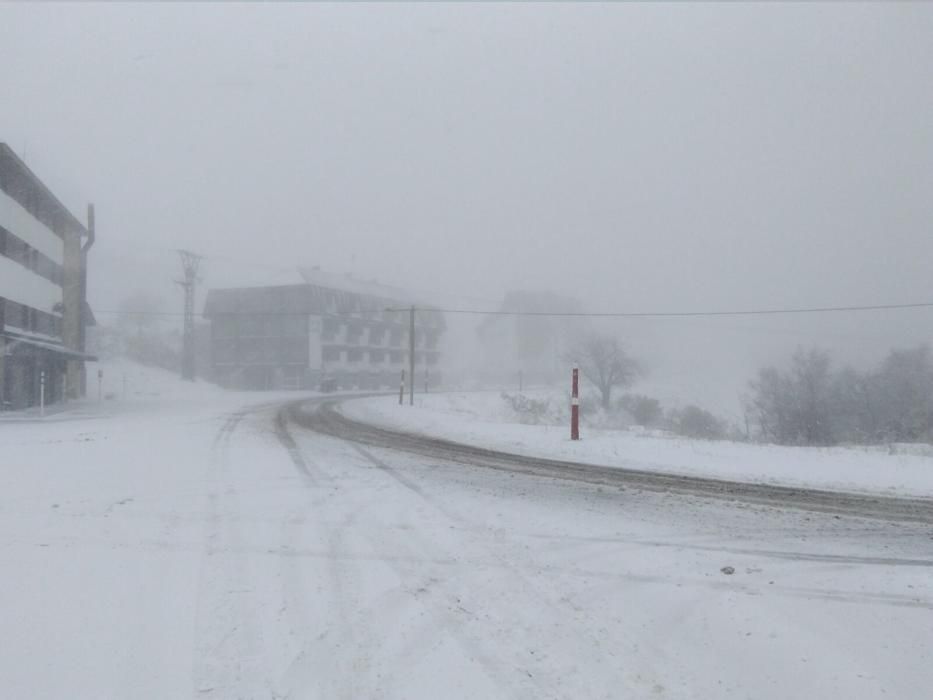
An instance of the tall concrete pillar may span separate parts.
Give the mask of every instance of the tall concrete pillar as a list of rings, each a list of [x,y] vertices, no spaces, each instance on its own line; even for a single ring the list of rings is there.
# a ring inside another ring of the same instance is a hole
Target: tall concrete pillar
[[[80,233],[76,231],[69,231],[64,237],[62,338],[65,348],[81,351],[81,324],[82,304],[81,299],[82,259]],[[66,371],[66,389],[68,398],[78,398],[82,393],[84,361],[68,360]]]
[[[5,338],[0,334],[0,410],[3,407],[6,400],[5,373]],[[2,309],[3,300],[0,300],[0,332],[3,328],[3,307]]]

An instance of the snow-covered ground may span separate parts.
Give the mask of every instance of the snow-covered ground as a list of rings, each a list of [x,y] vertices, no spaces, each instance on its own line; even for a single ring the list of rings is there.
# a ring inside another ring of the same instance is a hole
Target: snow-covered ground
[[[738,480],[901,495],[933,496],[933,450],[927,446],[809,448],[698,440],[637,430],[608,430],[583,427],[581,442],[570,441],[568,425],[524,425],[498,392],[433,393],[416,398],[416,406],[399,406],[395,397],[379,397],[343,402],[339,409],[349,417],[374,424],[527,455],[603,465],[649,469],[666,472]]]
[[[0,661],[0,696],[15,698],[644,698],[793,697],[922,698],[933,685],[933,604],[929,528],[819,515],[533,478],[357,446],[293,428],[288,436],[275,424],[276,406],[298,395],[228,393],[206,385],[183,384],[167,374],[129,367],[133,389],[94,408],[94,400],[54,420],[0,423],[0,625],[5,639]],[[122,390],[122,373],[110,368],[115,377],[114,392]]]

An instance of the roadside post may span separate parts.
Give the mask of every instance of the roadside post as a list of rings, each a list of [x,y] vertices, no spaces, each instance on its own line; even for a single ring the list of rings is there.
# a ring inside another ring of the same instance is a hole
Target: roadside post
[[[424,393],[427,394],[429,390],[429,371],[426,365],[425,367],[424,374]]]
[[[571,407],[571,440],[579,440],[579,403],[578,382],[579,370],[575,366],[572,371],[572,384]]]
[[[416,345],[415,338],[415,308],[413,305],[410,310],[409,345],[410,384],[409,389],[409,405],[414,405],[415,366],[415,349]]]
[[[46,381],[46,373],[43,369],[40,372],[40,394],[39,398],[40,408],[40,416],[45,416],[45,403]]]
[[[102,403],[102,386],[103,370],[98,368],[97,379],[98,377],[98,401]]]
[[[399,394],[399,405],[403,405],[404,396],[405,388],[405,371],[403,368],[401,371],[401,376]]]

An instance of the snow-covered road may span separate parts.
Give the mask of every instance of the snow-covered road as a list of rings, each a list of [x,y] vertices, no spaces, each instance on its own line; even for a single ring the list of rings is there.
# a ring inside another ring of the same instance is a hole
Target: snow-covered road
[[[0,688],[4,697],[57,698],[340,698],[925,697],[933,682],[933,540],[928,526],[886,523],[602,487],[487,470],[343,442],[277,420],[283,398],[217,394],[160,408],[157,403],[116,417],[0,427],[0,566],[0,621],[6,638],[0,660]]]

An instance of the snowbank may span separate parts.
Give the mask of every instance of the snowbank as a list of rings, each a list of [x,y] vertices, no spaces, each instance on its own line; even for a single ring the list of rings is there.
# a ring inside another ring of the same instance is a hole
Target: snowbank
[[[650,469],[670,473],[707,476],[726,479],[895,495],[933,496],[933,457],[921,446],[808,448],[697,440],[640,431],[584,429],[581,442],[571,442],[568,426],[522,425],[498,392],[431,394],[417,399],[416,406],[399,406],[393,397],[358,399],[343,403],[340,410],[350,418],[384,426],[522,454],[601,465]]]

